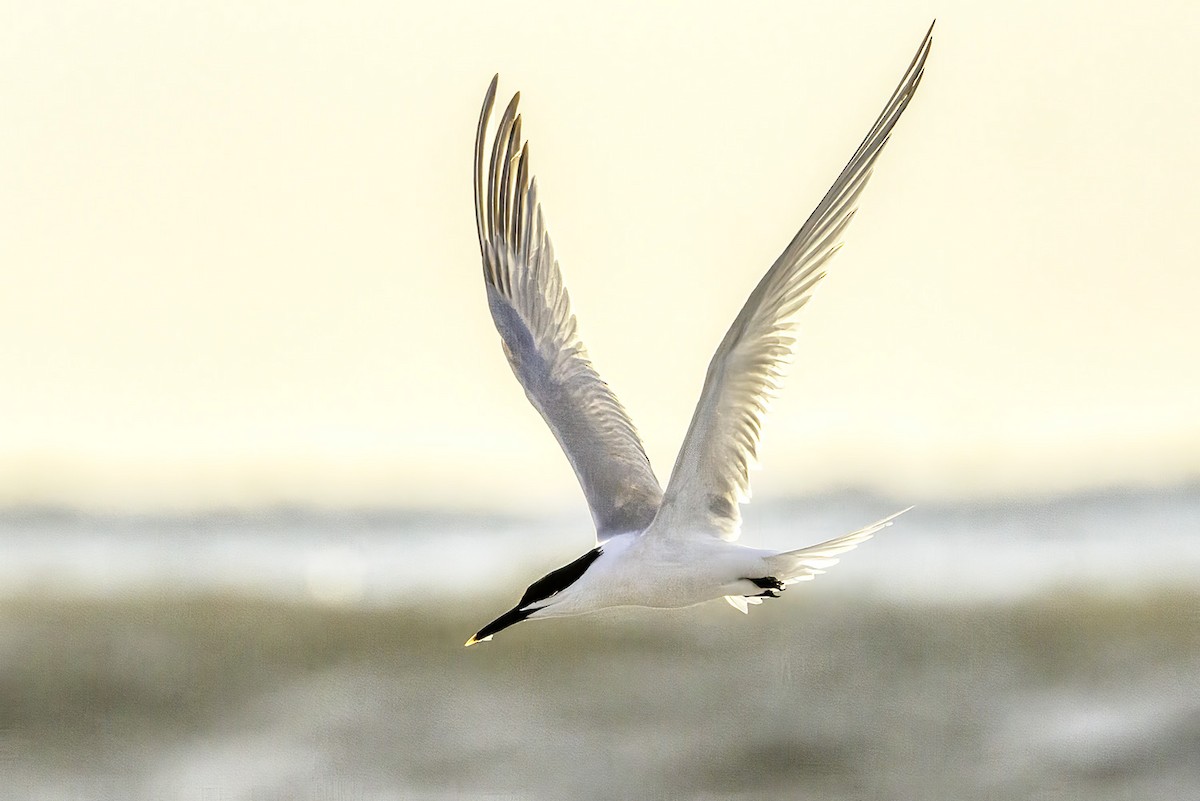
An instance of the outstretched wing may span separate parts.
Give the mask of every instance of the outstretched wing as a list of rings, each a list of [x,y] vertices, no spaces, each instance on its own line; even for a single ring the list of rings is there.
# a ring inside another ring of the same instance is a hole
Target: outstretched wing
[[[814,286],[824,277],[823,267],[840,247],[841,235],[854,215],[856,203],[892,130],[911,99],[921,79],[931,43],[932,25],[917,53],[877,121],[813,213],[753,291],[711,360],[702,393],[670,478],[655,531],[709,532],[731,540],[739,535],[740,515],[738,504],[749,498],[749,467],[756,458],[762,419],[771,396],[779,389],[783,367],[793,356],[795,314],[809,299]]]
[[[614,534],[646,529],[657,512],[663,494],[640,439],[626,411],[592,365],[580,337],[537,198],[536,181],[529,174],[528,143],[521,144],[521,119],[516,113],[519,95],[514,95],[495,130],[489,163],[485,164],[485,139],[499,76],[488,87],[477,130],[474,179],[476,216],[488,302],[509,362],[531,403],[541,414],[561,446],[581,483],[601,542]]]

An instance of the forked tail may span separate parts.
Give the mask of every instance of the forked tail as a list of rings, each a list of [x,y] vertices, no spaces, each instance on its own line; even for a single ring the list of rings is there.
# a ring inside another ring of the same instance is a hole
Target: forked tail
[[[894,519],[914,507],[910,507],[846,535],[804,548],[780,553],[766,559],[771,575],[785,585],[810,580],[838,562],[841,554],[854,548],[891,524]],[[747,612],[749,604],[762,603],[762,597],[725,596],[727,601],[742,612]]]

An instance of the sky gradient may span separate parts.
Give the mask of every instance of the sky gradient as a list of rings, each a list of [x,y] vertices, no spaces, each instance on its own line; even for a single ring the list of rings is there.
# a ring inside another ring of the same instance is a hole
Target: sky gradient
[[[613,3],[585,8],[549,3],[407,8],[393,3],[104,3],[10,4],[0,31],[0,377],[0,505],[42,503],[139,510],[277,504],[503,507],[582,504],[568,465],[506,366],[484,300],[471,200],[472,137],[484,89],[499,70],[501,99],[520,89],[526,134],[551,234],[590,354],[636,422],[664,483],[714,349],[753,286],[813,208],[882,107],[932,17],[939,17],[925,80],[883,156],[828,277],[802,314],[797,363],[765,426],[757,495],[791,495],[851,485],[912,498],[1054,493],[1093,486],[1174,484],[1200,477],[1200,276],[1197,261],[1200,7],[1189,3],[1006,3],[1000,11],[972,3],[670,4]]]

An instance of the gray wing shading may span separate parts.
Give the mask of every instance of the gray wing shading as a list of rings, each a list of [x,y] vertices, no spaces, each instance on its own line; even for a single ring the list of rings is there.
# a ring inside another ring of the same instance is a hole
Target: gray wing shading
[[[756,459],[762,422],[769,400],[779,389],[784,367],[793,355],[795,314],[807,303],[814,287],[824,276],[823,267],[840,247],[842,234],[855,213],[856,204],[877,159],[920,82],[931,43],[932,25],[904,76],[865,139],[806,222],[753,291],[712,358],[698,404],[669,481],[655,532],[712,534],[731,540],[738,537],[741,519],[739,505],[750,497],[749,469]]]
[[[474,187],[477,225],[488,303],[509,362],[532,405],[538,410],[560,444],[580,482],[601,541],[619,533],[644,530],[654,518],[663,496],[634,425],[615,395],[595,370],[581,341],[537,197],[536,180],[530,176],[528,143],[521,144],[521,118],[516,112],[519,94],[514,95],[495,130],[490,157],[485,163],[486,135],[497,88],[498,75],[489,86],[479,120],[475,150]]]

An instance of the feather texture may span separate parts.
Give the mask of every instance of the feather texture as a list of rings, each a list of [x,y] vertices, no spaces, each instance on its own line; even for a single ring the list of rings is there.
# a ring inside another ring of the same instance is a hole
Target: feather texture
[[[476,218],[488,303],[508,360],[532,405],[538,410],[560,444],[580,482],[601,542],[616,534],[644,530],[655,516],[663,495],[638,434],[623,406],[592,365],[580,336],[538,200],[536,182],[530,173],[528,143],[521,143],[521,118],[516,114],[520,94],[514,95],[498,122],[489,156],[485,160],[488,123],[497,90],[498,75],[488,87],[477,130],[474,177]]]
[[[732,541],[740,534],[740,504],[750,499],[749,469],[757,460],[762,421],[770,400],[780,387],[784,368],[794,353],[794,316],[809,300],[813,289],[824,276],[823,268],[840,247],[841,236],[854,215],[856,204],[893,128],[910,101],[922,77],[931,42],[932,26],[904,75],[871,130],[814,211],[751,294],[711,360],[697,407],[668,483],[660,513],[652,531],[678,534],[707,532]]]

